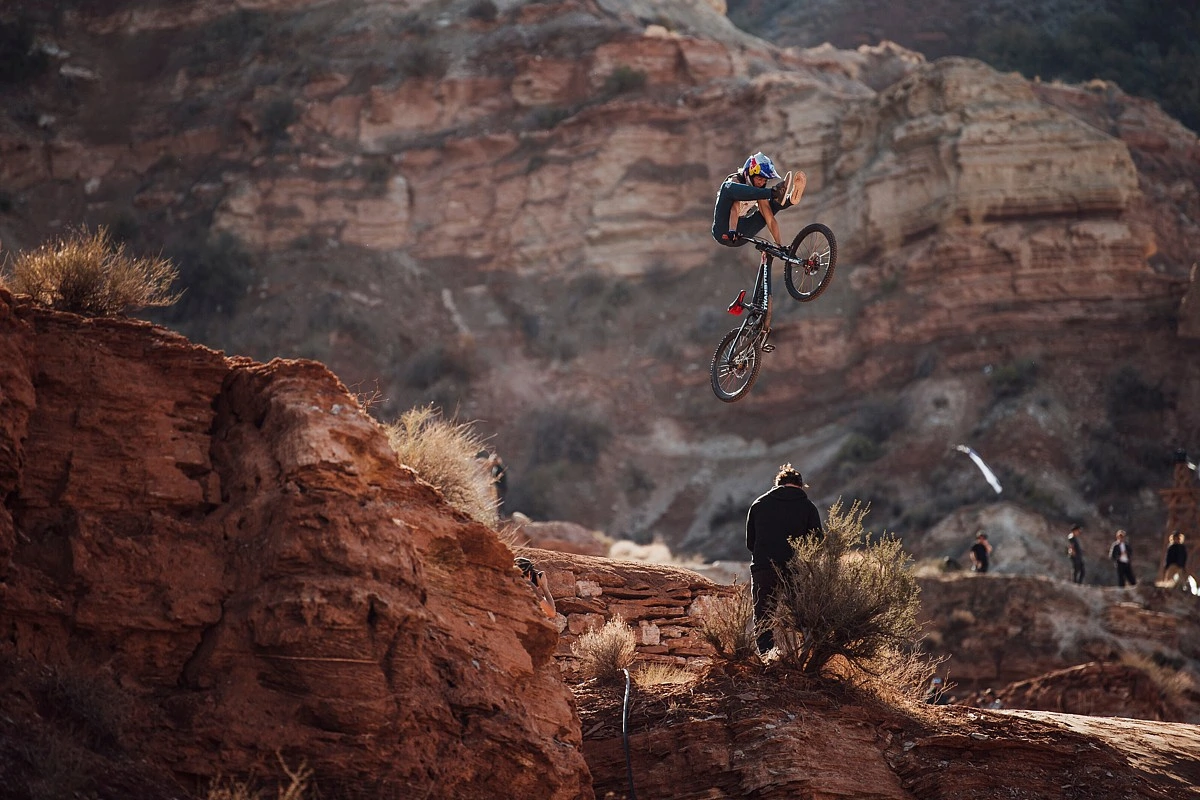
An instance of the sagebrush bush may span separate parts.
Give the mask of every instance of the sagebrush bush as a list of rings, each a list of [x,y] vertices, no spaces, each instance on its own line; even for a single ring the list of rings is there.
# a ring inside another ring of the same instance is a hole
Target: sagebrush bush
[[[1037,384],[1038,376],[1038,365],[1033,359],[1023,358],[1008,364],[997,367],[989,374],[989,383],[993,393],[993,399],[997,401],[1017,397],[1023,394]]]
[[[400,462],[414,469],[425,481],[438,488],[451,505],[477,521],[494,528],[498,524],[497,497],[488,465],[476,456],[484,447],[484,442],[473,430],[469,423],[459,423],[445,418],[432,405],[408,410],[395,422],[385,426],[389,442]]]
[[[631,672],[631,680],[640,689],[647,690],[662,686],[689,685],[697,682],[700,676],[696,673],[683,666],[655,662],[645,664]]]
[[[917,618],[920,588],[912,569],[912,558],[902,550],[901,542],[886,532],[877,538],[864,531],[862,519],[869,509],[857,501],[846,511],[840,499],[830,508],[823,540],[793,539],[794,556],[781,577],[778,606],[773,622],[784,631],[784,658],[808,674],[820,675],[835,657],[842,657],[854,667],[869,672],[878,672],[877,659],[890,660],[890,654],[909,651],[921,633]]]
[[[295,769],[290,768],[277,751],[276,756],[287,778],[287,784],[280,782],[275,792],[278,800],[303,800],[314,793],[315,787],[311,784],[313,771],[304,761]],[[211,782],[204,800],[265,800],[264,791],[247,781],[239,781],[219,777]]]
[[[77,729],[90,747],[100,750],[111,750],[119,748],[129,716],[130,697],[114,683],[104,677],[72,669],[52,669],[44,675],[38,686],[38,696],[42,713],[48,718],[65,723]]]
[[[7,282],[13,291],[30,295],[35,302],[59,310],[90,316],[111,316],[129,309],[170,306],[178,300],[179,295],[171,292],[171,287],[177,277],[177,270],[168,259],[157,257],[135,257],[126,252],[125,244],[114,242],[107,229],[102,226],[93,233],[84,228],[75,229],[65,237],[18,254],[7,267]]]
[[[623,670],[631,666],[636,655],[636,639],[633,631],[619,615],[615,615],[599,628],[594,628],[580,636],[571,646],[572,655],[577,659],[580,675],[586,680],[595,680],[599,682],[611,682],[623,677]]]
[[[758,659],[753,617],[753,602],[750,584],[735,584],[733,595],[712,597],[698,614],[699,627],[702,638],[716,650],[718,656],[732,662],[744,662]]]

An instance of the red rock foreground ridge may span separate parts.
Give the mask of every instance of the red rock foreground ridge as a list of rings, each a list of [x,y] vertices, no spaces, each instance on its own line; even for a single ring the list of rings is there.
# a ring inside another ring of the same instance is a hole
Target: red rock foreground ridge
[[[292,763],[307,759],[329,790],[369,789],[377,797],[574,797],[590,795],[573,701],[553,661],[556,631],[534,613],[508,551],[493,532],[461,517],[396,461],[381,432],[328,371],[317,363],[229,359],[148,324],[33,312],[0,292],[0,495],[0,622],[6,654],[61,670],[78,669],[111,678],[143,711],[123,742],[128,750],[182,778],[247,772],[277,749]],[[30,719],[5,722],[8,737],[20,739]]]
[[[0,291],[0,714],[0,780],[4,797],[201,798],[215,775],[279,777],[279,762],[310,765],[322,797],[421,798],[621,798],[625,790],[617,692],[566,684],[553,654],[564,651],[554,626],[540,618],[496,534],[458,514],[392,455],[381,432],[330,372],[315,362],[230,359],[148,323],[90,319],[35,309]],[[639,796],[682,798],[1181,797],[1200,785],[1200,728],[1190,725],[953,708],[902,712],[853,695],[801,685],[785,672],[733,675],[714,669],[689,690],[638,693],[632,716],[633,763]],[[675,622],[640,626],[644,643],[656,625],[660,658],[673,655],[668,639],[685,637],[693,603],[723,589],[679,568],[624,564],[585,556],[546,555],[566,614],[608,614],[613,600]],[[702,664],[698,643],[675,652]]]

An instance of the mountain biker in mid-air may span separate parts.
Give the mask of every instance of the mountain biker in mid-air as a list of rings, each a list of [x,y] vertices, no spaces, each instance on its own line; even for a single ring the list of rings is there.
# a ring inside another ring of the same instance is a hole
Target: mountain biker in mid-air
[[[777,212],[798,203],[806,185],[806,175],[802,172],[788,172],[779,183],[770,189],[766,188],[767,182],[780,177],[771,159],[762,152],[757,152],[746,160],[740,171],[726,177],[718,191],[714,212],[712,235],[717,242],[726,246],[740,246],[746,244],[745,237],[754,236],[766,226],[777,245],[784,246],[775,216]]]

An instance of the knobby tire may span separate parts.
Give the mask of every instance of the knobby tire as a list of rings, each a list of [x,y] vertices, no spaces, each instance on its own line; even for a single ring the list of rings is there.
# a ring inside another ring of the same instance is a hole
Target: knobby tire
[[[788,252],[792,255],[803,258],[816,257],[819,264],[816,271],[810,274],[802,266],[786,262],[784,268],[784,282],[788,292],[797,301],[808,302],[820,296],[830,284],[835,271],[837,256],[837,242],[830,228],[820,223],[813,223],[801,230],[794,239]],[[813,278],[818,279],[815,287],[807,291],[803,290]],[[801,252],[797,252],[807,237],[815,237]]]
[[[744,397],[755,383],[762,365],[761,343],[759,326],[747,326],[730,331],[722,340],[715,351],[710,370],[710,382],[715,395],[723,402],[732,403]],[[732,377],[734,383],[727,389],[722,383],[722,378]],[[743,361],[741,368],[736,365]]]

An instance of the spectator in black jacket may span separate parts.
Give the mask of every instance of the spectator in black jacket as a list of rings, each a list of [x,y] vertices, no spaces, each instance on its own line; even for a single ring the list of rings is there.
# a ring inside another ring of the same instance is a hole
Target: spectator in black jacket
[[[756,499],[749,509],[746,527],[746,544],[751,553],[751,582],[758,651],[764,654],[774,647],[774,635],[769,623],[779,586],[779,571],[786,569],[794,553],[789,539],[811,536],[821,540],[824,535],[819,512],[804,490],[808,488],[799,472],[790,463],[781,466],[771,490]]]
[[[1126,540],[1126,531],[1118,530],[1115,534],[1116,538],[1109,555],[1116,565],[1118,584],[1121,588],[1127,584],[1133,586],[1136,582],[1131,564],[1131,549]]]
[[[1177,529],[1172,532],[1170,539],[1170,544],[1166,552],[1164,567],[1164,576],[1166,580],[1176,585],[1187,579],[1187,550],[1182,532]]]
[[[1077,584],[1082,584],[1085,576],[1085,569],[1080,539],[1082,531],[1080,524],[1075,524],[1068,535],[1066,552],[1072,563],[1072,581]]]

